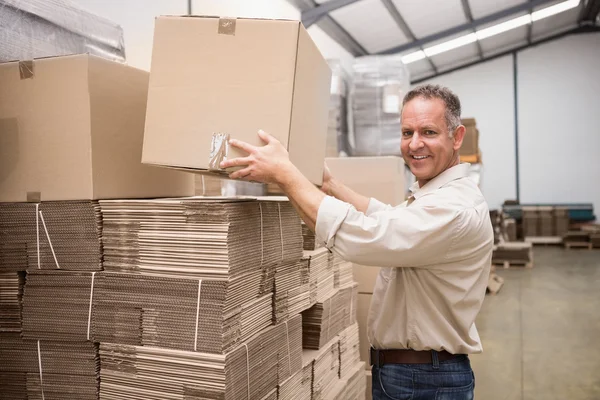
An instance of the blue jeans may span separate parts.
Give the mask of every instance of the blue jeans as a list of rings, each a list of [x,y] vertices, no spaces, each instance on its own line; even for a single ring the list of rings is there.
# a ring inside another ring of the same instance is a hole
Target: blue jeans
[[[373,400],[472,400],[474,396],[475,379],[468,357],[463,355],[447,361],[438,362],[436,355],[432,364],[386,364],[381,367],[372,366],[372,390]]]

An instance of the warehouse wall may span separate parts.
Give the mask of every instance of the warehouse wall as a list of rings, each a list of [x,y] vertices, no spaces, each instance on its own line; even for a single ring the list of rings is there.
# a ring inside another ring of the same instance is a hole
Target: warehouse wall
[[[155,17],[161,15],[187,15],[187,0],[78,0],[77,4],[93,13],[109,19],[121,25],[124,31],[127,60],[130,65],[147,70],[150,68],[154,22]],[[192,0],[192,12],[197,15],[206,15],[267,18],[300,19],[300,12],[293,6],[285,0],[229,0],[225,1],[209,0]],[[308,29],[311,36],[325,57],[342,59],[348,65],[354,58],[321,30],[315,26]]]
[[[600,80],[595,79],[600,63],[600,33],[572,35],[519,52],[518,61],[520,194],[522,202],[593,202],[596,213],[600,216],[600,161],[598,154],[600,147]],[[482,190],[492,208],[499,207],[505,199],[516,197],[513,68],[512,56],[508,56],[435,78],[427,82],[445,84],[460,96],[463,106],[463,117],[476,117],[480,132],[480,145],[483,155],[484,168]]]
[[[480,131],[480,148],[482,152],[484,165],[481,188],[491,208],[498,208],[506,198],[516,198],[514,116],[514,98],[512,56],[508,56],[438,77],[427,82],[447,86],[457,94],[461,100],[463,117],[475,117]]]
[[[571,36],[522,52],[518,55],[519,111],[519,137],[521,196],[523,202],[594,202],[595,214],[600,216],[600,81],[598,73],[600,66],[600,33]]]

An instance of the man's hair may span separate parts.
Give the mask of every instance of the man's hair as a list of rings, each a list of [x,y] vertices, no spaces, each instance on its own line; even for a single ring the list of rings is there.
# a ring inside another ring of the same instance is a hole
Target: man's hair
[[[455,130],[461,123],[461,105],[458,96],[449,89],[440,85],[426,84],[417,87],[407,93],[404,98],[402,104],[402,109],[404,108],[405,104],[415,98],[420,97],[427,99],[432,99],[436,98],[442,100],[445,104],[445,117],[450,136],[452,136]]]

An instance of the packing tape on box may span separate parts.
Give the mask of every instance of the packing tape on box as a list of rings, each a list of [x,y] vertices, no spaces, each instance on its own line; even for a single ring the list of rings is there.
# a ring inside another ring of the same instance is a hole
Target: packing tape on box
[[[277,204],[278,206],[278,214],[280,231],[281,245],[281,261],[285,260],[284,259],[284,242],[283,235],[282,226],[281,209],[279,201]]]
[[[291,353],[290,348],[289,329],[288,320],[285,321],[286,331],[287,342],[288,360],[288,367],[290,376],[292,375],[291,366]]]
[[[235,36],[236,28],[236,19],[232,18],[219,18],[218,29],[218,34]]]
[[[212,171],[220,171],[224,170],[219,166],[221,162],[227,159],[229,147],[229,143],[230,135],[225,133],[213,133],[211,144],[211,152],[210,150],[208,169]]]
[[[262,268],[264,260],[264,242],[263,235],[264,237],[263,228],[263,218],[262,203],[260,202],[259,201],[260,218],[260,222],[261,242],[261,261],[260,266],[262,271]]]
[[[40,386],[41,396],[42,400],[45,400],[43,386],[43,376],[42,367],[41,356],[40,341],[38,340],[37,342],[38,358],[39,371],[40,381]]]
[[[92,272],[91,281],[90,297],[89,304],[88,316],[87,335],[87,339],[89,342],[90,338],[90,328],[91,324],[92,308],[93,299],[94,285],[95,275],[96,271]]]
[[[33,60],[27,60],[25,61],[20,61],[18,64],[19,68],[20,78],[21,80],[26,79],[32,79],[34,76],[34,69]]]
[[[54,259],[57,269],[61,269],[57,259],[47,228],[45,222],[43,215],[41,210],[38,211],[40,219],[42,222],[47,239]],[[39,252],[40,252],[39,245],[39,229],[38,232],[38,241],[37,239],[38,246],[37,250],[38,254],[38,268],[41,269],[40,267],[39,260],[40,259]],[[36,210],[38,210],[38,208],[39,204],[36,204]]]
[[[200,300],[201,292],[202,278],[201,280],[200,278],[198,287],[197,306],[196,316],[195,329],[194,350],[195,351],[197,351],[198,329],[199,322],[199,318]]]
[[[243,343],[244,347],[245,346],[246,351],[246,355],[247,373],[247,382],[248,400],[251,400],[250,393],[251,393],[250,388],[250,375],[249,356],[249,352],[248,348],[247,343]]]

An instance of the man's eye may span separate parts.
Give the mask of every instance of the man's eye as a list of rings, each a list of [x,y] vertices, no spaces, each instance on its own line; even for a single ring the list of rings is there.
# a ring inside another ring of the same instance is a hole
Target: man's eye
[[[404,131],[406,132],[402,132],[402,136],[407,137],[408,137],[412,136],[412,132],[408,131]]]
[[[426,130],[425,133],[427,135],[434,135],[437,133],[431,130]]]

